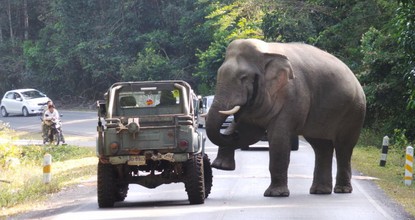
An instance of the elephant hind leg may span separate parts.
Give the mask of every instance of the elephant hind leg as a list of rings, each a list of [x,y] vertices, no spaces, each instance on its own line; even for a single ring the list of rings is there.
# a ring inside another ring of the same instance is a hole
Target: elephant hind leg
[[[351,193],[353,190],[351,183],[351,158],[353,149],[355,145],[355,143],[351,141],[348,141],[344,142],[336,143],[335,148],[336,157],[337,163],[337,169],[336,182],[334,190],[335,193]]]
[[[361,123],[346,123],[346,118],[342,128],[338,133],[336,138],[334,142],[337,164],[337,169],[336,182],[334,190],[335,193],[351,193],[353,190],[351,183],[351,159],[354,147],[357,143],[360,133],[362,126],[364,114],[360,118]]]
[[[312,185],[310,189],[310,194],[331,194],[333,186],[332,179],[332,167],[333,153],[334,147],[332,141],[323,139],[309,138],[306,137],[306,139],[310,144],[312,146],[315,153],[315,163],[313,181]]]

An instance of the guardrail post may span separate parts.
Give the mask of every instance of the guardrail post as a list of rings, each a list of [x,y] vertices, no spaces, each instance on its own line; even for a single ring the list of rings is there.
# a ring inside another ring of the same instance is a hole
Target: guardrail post
[[[412,182],[413,176],[413,160],[414,150],[412,146],[408,146],[406,149],[406,155],[405,172],[405,178],[404,176],[405,185],[410,186]]]
[[[389,142],[389,137],[387,136],[386,135],[383,139],[382,149],[381,153],[380,166],[384,167],[386,164],[388,150]]]
[[[43,182],[46,184],[50,183],[51,179],[51,170],[52,156],[48,153],[44,155],[43,166]]]

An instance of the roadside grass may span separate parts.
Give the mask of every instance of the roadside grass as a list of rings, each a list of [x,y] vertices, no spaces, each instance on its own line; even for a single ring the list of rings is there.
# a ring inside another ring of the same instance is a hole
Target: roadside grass
[[[31,210],[38,201],[46,200],[47,196],[57,192],[63,189],[80,183],[89,179],[96,174],[96,170],[97,160],[94,149],[69,145],[59,146],[54,146],[50,145],[40,146],[33,145],[29,146],[18,146],[11,144],[10,140],[15,139],[17,133],[5,127],[0,125],[0,219],[4,219],[8,216]],[[43,158],[46,153],[50,153],[52,157],[51,174],[51,182],[47,184],[43,183]]]
[[[15,134],[15,138],[21,140],[37,140],[41,139],[42,135],[43,134],[39,131],[40,132],[29,132],[21,131],[17,132],[16,130]]]
[[[381,154],[382,141],[383,137],[375,135],[365,130],[361,135],[360,142],[353,152],[352,163],[353,169],[357,170],[364,175],[378,178],[379,179],[373,180],[388,196],[403,206],[406,211],[415,217],[415,181],[414,179],[411,186],[406,186],[404,183],[404,174],[405,172],[404,167],[406,159],[405,158],[406,145],[400,145],[403,143],[408,144],[408,141],[403,141],[398,138],[391,138],[391,144],[388,151],[386,165],[383,167],[379,166]]]

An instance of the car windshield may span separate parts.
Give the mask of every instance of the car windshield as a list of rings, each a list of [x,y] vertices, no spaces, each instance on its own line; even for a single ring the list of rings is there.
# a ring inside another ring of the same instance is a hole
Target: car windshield
[[[39,98],[46,97],[46,95],[36,90],[32,90],[28,91],[22,92],[22,94],[26,99],[30,99]]]

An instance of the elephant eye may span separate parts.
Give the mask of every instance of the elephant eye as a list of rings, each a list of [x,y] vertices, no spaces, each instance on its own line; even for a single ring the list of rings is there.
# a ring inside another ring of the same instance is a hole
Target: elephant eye
[[[244,83],[246,82],[248,78],[247,74],[243,74],[240,78],[240,80],[243,84]]]

